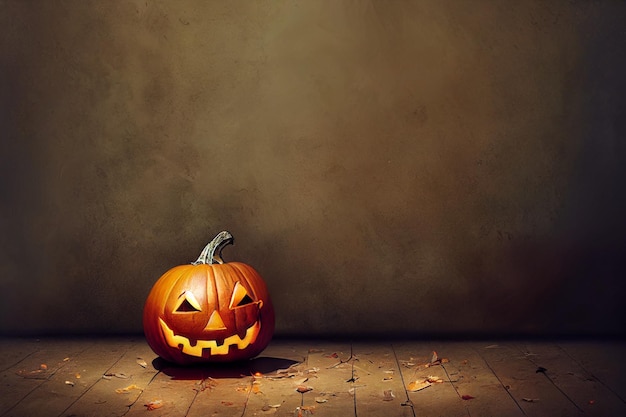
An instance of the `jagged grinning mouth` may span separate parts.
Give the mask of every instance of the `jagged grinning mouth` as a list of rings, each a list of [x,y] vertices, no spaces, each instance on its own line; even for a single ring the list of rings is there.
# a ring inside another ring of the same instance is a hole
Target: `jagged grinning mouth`
[[[165,338],[169,346],[180,348],[182,352],[188,355],[202,358],[204,349],[210,349],[210,355],[226,355],[229,351],[229,346],[233,345],[237,345],[238,349],[243,349],[255,342],[256,338],[260,331],[261,324],[258,320],[250,327],[246,330],[246,334],[244,338],[240,338],[237,334],[227,337],[221,345],[218,345],[216,340],[198,340],[195,346],[191,346],[190,339],[180,335],[175,335],[173,330],[167,325],[163,319],[159,318],[162,330]]]

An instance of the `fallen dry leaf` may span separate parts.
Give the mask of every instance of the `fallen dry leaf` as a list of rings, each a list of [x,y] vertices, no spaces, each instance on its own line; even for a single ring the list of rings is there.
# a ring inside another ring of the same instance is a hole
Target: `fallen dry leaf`
[[[74,386],[75,384],[74,382],[67,380],[63,383],[65,383],[65,385]]]
[[[115,392],[121,394],[126,394],[135,389],[140,390],[142,389],[135,384],[133,384],[126,387],[116,389]]]
[[[527,397],[521,399],[526,402],[538,402],[539,400],[540,399],[532,398],[525,398]]]
[[[42,370],[41,366],[39,369],[31,370],[30,371],[26,370],[20,370],[16,372],[16,374],[24,378],[33,379],[48,379],[47,368]]]
[[[164,405],[163,404],[162,400],[153,400],[143,405],[148,408],[146,409],[149,411],[151,411],[160,408]]]
[[[225,400],[221,401],[221,404],[227,406],[232,406],[234,403],[230,401],[223,401]]]
[[[40,364],[40,369],[45,370],[49,369],[48,368],[48,366],[44,363],[42,364]]]
[[[392,401],[395,397],[395,396],[392,391],[393,390],[384,390],[383,393],[383,401]]]
[[[123,373],[106,373],[102,375],[103,380],[104,379],[110,379],[113,377],[119,378],[122,379],[128,379],[129,377],[129,376]]]
[[[140,358],[137,358],[136,363],[140,366],[144,368],[148,367],[147,366],[147,362],[144,359]]]
[[[196,385],[193,389],[199,392],[201,392],[207,389],[211,390],[212,389],[217,386],[217,381],[213,378],[209,377],[207,378],[197,382]]]
[[[408,384],[407,389],[407,390],[412,392],[419,391],[428,387],[432,384],[426,380],[421,380],[423,381],[413,381]]]
[[[428,376],[425,380],[431,383],[443,383],[443,381],[440,377],[434,376]]]
[[[464,400],[470,400],[476,398],[470,395],[463,395],[460,397]]]

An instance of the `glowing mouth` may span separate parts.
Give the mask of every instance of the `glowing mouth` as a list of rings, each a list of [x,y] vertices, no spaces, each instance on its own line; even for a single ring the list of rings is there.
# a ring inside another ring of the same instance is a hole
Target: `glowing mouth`
[[[183,353],[192,356],[199,357],[203,357],[203,349],[210,349],[210,355],[226,355],[229,351],[229,346],[233,345],[237,345],[238,349],[243,349],[255,342],[256,338],[259,333],[261,326],[260,321],[255,321],[257,322],[246,330],[246,334],[244,338],[240,338],[237,334],[227,337],[221,345],[218,345],[216,340],[198,340],[195,346],[191,346],[189,339],[180,335],[176,335],[163,320],[159,318],[164,336],[169,346],[174,347],[180,347]]]

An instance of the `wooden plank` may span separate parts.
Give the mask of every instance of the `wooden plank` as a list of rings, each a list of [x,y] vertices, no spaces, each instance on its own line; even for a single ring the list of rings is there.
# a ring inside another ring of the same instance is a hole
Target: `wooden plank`
[[[251,387],[252,391],[247,403],[244,416],[256,416],[266,414],[284,414],[293,415],[295,409],[301,405],[303,395],[296,391],[298,385],[313,380],[317,377],[317,371],[307,365],[308,347],[304,342],[297,343],[281,341],[275,341],[270,344],[261,357],[256,359],[253,368],[253,378]]]
[[[3,352],[0,356],[0,373],[5,371],[17,365],[26,358],[40,349],[41,343],[39,340],[35,339],[11,338],[0,338],[0,352]]]
[[[559,346],[589,374],[615,394],[622,402],[626,402],[626,341],[585,341],[583,342],[573,341],[567,342],[560,342]]]
[[[586,415],[593,416],[620,415],[626,416],[626,403],[617,395],[600,382],[561,348],[555,344],[542,342],[533,342],[520,345],[520,351],[524,352],[533,364],[545,368],[544,375],[568,398]],[[596,350],[595,352],[589,351],[589,353],[604,354],[604,350]]]
[[[64,411],[63,415],[90,416],[123,416],[136,402],[142,391],[150,382],[157,372],[152,363],[154,355],[143,338],[132,342],[125,353],[107,369],[103,372],[99,379],[79,398]],[[145,367],[140,364],[141,360],[145,363]]]
[[[37,346],[40,348],[0,374],[3,389],[0,398],[0,415],[13,416],[19,416],[15,409],[23,402],[34,404],[34,406],[45,407],[46,404],[32,400],[38,396],[30,397],[39,387],[48,383],[58,373],[75,360],[78,355],[94,346],[94,342],[89,340],[47,339],[42,339]],[[66,393],[74,387],[79,393],[82,386],[72,387],[63,385],[61,392]],[[35,415],[40,415],[44,410],[39,410]]]
[[[198,384],[201,380],[192,378],[186,379],[166,374],[171,371],[160,370],[151,380],[149,384],[143,389],[137,399],[130,407],[128,413],[124,416],[144,416],[147,409],[147,404],[154,404],[160,408],[152,410],[151,416],[186,416],[198,392],[197,390]]]
[[[52,376],[34,390],[10,411],[10,415],[18,416],[41,415],[60,415],[101,379],[103,373],[124,354],[130,346],[130,342],[126,340],[103,340],[96,343],[82,339],[68,341],[67,346],[89,346],[63,364],[66,364]]]
[[[239,417],[243,415],[245,409],[249,398],[251,394],[252,377],[248,375],[240,377],[222,377],[218,375],[208,376],[193,388],[198,392],[186,416],[189,417],[217,416],[224,417]]]
[[[306,350],[298,349],[291,344],[274,341],[258,357],[244,363],[213,366],[209,365],[201,368],[204,373],[200,376],[204,379],[206,388],[197,395],[189,411],[188,417],[211,415],[215,414],[221,416],[242,416],[272,409],[269,405],[281,404],[280,400],[269,395],[270,388],[275,384],[265,376],[274,374],[278,370],[303,361],[306,355]],[[282,394],[286,390],[282,389],[277,394]]]
[[[308,368],[317,370],[314,376],[301,385],[313,387],[312,391],[301,393],[300,410],[302,416],[313,414],[339,416],[355,416],[354,398],[351,392],[355,384],[351,381],[353,374],[351,345],[347,343],[320,342],[318,343],[311,343],[307,360]],[[293,413],[297,411],[284,409],[280,412],[285,415],[289,412]],[[290,415],[299,415],[295,413]]]
[[[463,403],[471,416],[481,416],[495,415],[501,417],[520,417],[524,415],[523,410],[509,392],[507,388],[473,347],[471,343],[457,342],[448,342],[439,344],[437,352],[442,362],[441,366],[458,394],[462,398],[468,395],[474,398],[466,397]]]
[[[353,344],[355,384],[356,416],[361,417],[412,417],[413,413],[410,407],[400,405],[405,399],[405,392],[399,368],[391,345],[375,343],[357,343]]]
[[[468,408],[453,385],[444,368],[438,365],[430,366],[434,351],[438,352],[444,350],[443,343],[435,342],[407,342],[392,345],[399,362],[407,394],[416,416],[426,415],[431,416],[469,416]],[[444,380],[442,383],[433,383],[426,388],[418,391],[409,391],[413,383],[422,381],[428,377]]]
[[[537,372],[538,366],[529,359],[529,355],[522,353],[515,342],[492,343],[486,342],[474,344],[476,351],[499,378],[523,411],[525,415],[530,417],[559,416],[568,417],[582,414],[580,410],[556,387],[541,372]]]

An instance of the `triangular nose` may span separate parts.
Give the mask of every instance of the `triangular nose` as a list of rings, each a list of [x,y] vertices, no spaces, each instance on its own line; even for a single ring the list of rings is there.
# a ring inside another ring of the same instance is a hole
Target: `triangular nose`
[[[222,330],[226,329],[226,327],[222,319],[217,310],[215,310],[211,315],[207,324],[205,327],[205,330]]]

